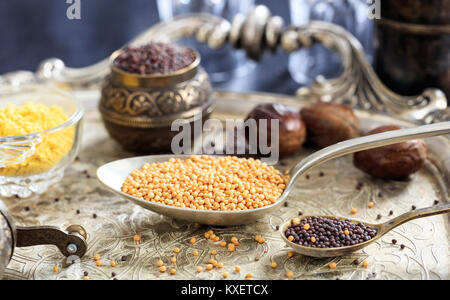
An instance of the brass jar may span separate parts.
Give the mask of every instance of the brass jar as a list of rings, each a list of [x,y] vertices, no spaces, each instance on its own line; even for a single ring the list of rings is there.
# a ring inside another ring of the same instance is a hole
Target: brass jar
[[[158,153],[171,153],[171,140],[178,132],[170,130],[172,122],[178,119],[187,119],[193,128],[193,122],[201,116],[203,121],[207,120],[214,107],[214,100],[212,96],[212,88],[207,74],[200,65],[200,56],[195,50],[196,58],[189,66],[169,74],[140,75],[126,72],[114,66],[114,61],[124,50],[118,50],[110,56],[110,74],[106,79],[103,85],[99,107],[105,126],[110,136],[120,144],[125,150],[135,153],[153,154]]]

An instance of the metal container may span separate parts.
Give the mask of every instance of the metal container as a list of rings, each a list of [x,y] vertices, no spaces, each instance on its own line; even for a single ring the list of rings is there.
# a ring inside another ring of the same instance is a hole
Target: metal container
[[[178,133],[171,131],[171,125],[174,120],[181,119],[188,120],[191,124],[201,116],[204,122],[209,116],[213,108],[212,88],[207,74],[200,65],[200,55],[195,51],[197,58],[193,63],[184,68],[169,74],[142,75],[129,73],[121,70],[114,66],[113,62],[124,50],[118,50],[111,55],[110,60],[111,73],[106,79],[102,89],[102,94],[99,107],[105,126],[111,137],[117,141],[125,150],[136,153],[170,153],[172,138]]]
[[[83,257],[87,249],[86,238],[87,234],[83,227],[76,225],[71,225],[65,230],[61,230],[55,227],[46,226],[34,227],[16,227],[4,204],[0,200],[0,280],[6,268],[12,257],[15,247],[25,247],[39,245],[56,245],[62,253],[69,258],[79,258]]]
[[[392,0],[381,2],[381,19],[376,22],[378,48],[376,53],[377,71],[382,80],[391,88],[397,92],[409,95],[418,93],[427,87],[436,87],[442,89],[448,98],[450,97],[450,0]]]

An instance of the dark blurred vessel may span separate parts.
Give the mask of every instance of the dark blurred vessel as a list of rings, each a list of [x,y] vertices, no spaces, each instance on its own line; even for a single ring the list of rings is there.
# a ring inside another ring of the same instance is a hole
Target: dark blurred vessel
[[[381,4],[381,19],[376,21],[377,50],[376,55],[376,68],[379,75],[386,85],[399,93],[409,95],[418,94],[428,87],[436,87],[441,89],[445,92],[448,99],[450,99],[450,0],[383,0]]]

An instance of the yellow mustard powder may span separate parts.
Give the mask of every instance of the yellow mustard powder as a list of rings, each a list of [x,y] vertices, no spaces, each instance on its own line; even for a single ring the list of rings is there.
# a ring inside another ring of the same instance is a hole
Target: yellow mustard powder
[[[48,107],[42,104],[35,104],[30,102],[20,106],[9,104],[4,108],[0,108],[0,136],[11,136],[22,135],[39,132],[53,128],[62,124],[68,120],[68,116],[63,111],[61,107],[54,106]],[[36,146],[36,150],[34,154],[21,163],[0,168],[0,176],[11,176],[28,175],[41,173],[49,170],[57,164],[71,149],[74,141],[75,128],[72,126],[63,130],[53,133],[43,135],[41,143]]]

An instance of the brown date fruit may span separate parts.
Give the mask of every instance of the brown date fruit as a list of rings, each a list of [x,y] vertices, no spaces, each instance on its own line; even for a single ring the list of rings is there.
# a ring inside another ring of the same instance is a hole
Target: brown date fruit
[[[420,140],[414,140],[400,143],[354,153],[354,165],[361,170],[368,174],[378,178],[399,180],[407,178],[411,174],[419,170],[423,165],[427,155],[426,145]],[[389,131],[401,129],[401,127],[392,125],[388,125],[379,127],[369,132],[368,135]]]
[[[281,104],[270,103],[272,104],[262,104],[257,106],[251,111],[247,117],[247,120],[252,119],[256,120],[258,127],[258,138],[259,136],[259,120],[267,120],[267,140],[269,144],[272,139],[271,134],[271,120],[275,119],[279,119],[279,151],[280,157],[285,157],[296,153],[302,146],[306,138],[307,131],[304,123],[299,113],[291,107]]]
[[[308,132],[308,140],[312,142],[316,145],[322,148],[335,144],[342,141],[358,137],[360,130],[360,121],[350,108],[340,104],[332,103],[319,102],[309,107],[303,108],[301,111],[301,115],[306,125]]]

